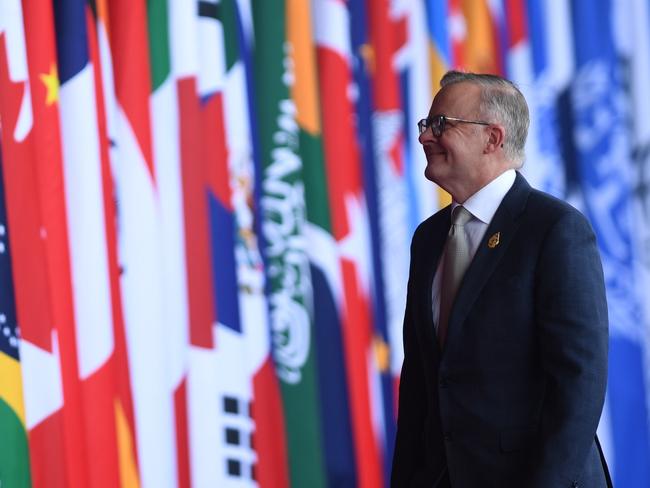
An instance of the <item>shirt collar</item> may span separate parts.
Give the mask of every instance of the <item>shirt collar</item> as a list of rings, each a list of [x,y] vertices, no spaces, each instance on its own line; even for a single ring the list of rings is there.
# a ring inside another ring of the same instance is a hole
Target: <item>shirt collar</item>
[[[501,202],[514,183],[516,177],[516,173],[514,169],[509,169],[504,172],[466,200],[463,205],[473,216],[486,224],[490,223]],[[459,204],[452,201],[452,212]]]

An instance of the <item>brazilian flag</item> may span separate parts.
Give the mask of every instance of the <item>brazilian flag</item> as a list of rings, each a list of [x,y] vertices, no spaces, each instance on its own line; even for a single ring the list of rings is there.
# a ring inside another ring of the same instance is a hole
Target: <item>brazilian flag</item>
[[[22,488],[31,486],[22,386],[19,358],[16,313],[9,247],[9,230],[7,224],[2,167],[2,159],[0,150],[0,486]]]

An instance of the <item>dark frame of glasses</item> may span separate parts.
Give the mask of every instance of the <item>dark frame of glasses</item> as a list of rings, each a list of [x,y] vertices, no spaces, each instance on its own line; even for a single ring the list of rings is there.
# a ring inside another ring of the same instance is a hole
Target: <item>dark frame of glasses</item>
[[[443,114],[435,115],[434,116],[419,120],[417,124],[419,133],[421,135],[430,127],[435,137],[440,137],[445,130],[447,121],[451,121],[460,123],[464,123],[489,126],[493,124],[483,121],[469,120],[455,117],[447,116]]]

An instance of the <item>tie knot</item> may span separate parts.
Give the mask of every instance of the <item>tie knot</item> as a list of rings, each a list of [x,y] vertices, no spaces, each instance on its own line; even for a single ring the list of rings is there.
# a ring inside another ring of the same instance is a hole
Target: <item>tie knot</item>
[[[456,226],[464,226],[472,218],[472,214],[464,207],[459,205],[454,210],[452,216],[452,224]]]

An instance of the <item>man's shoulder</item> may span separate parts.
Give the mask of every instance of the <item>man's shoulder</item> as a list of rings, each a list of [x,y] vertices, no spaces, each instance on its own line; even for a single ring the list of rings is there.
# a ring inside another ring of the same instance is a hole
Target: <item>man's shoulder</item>
[[[583,213],[568,202],[536,189],[531,189],[524,214],[527,223],[522,226],[523,231],[534,235],[545,236],[550,235],[554,236],[571,235],[576,236],[593,235],[593,229],[588,219]]]
[[[414,237],[419,236],[417,235],[425,234],[431,231],[440,227],[444,227],[450,225],[450,213],[451,205],[447,205],[437,211],[419,224],[416,229],[414,233]]]
[[[544,218],[548,219],[552,222],[566,218],[570,219],[587,220],[580,210],[579,210],[566,201],[544,192],[536,189],[531,189],[527,204],[527,210],[533,215],[539,218]]]

